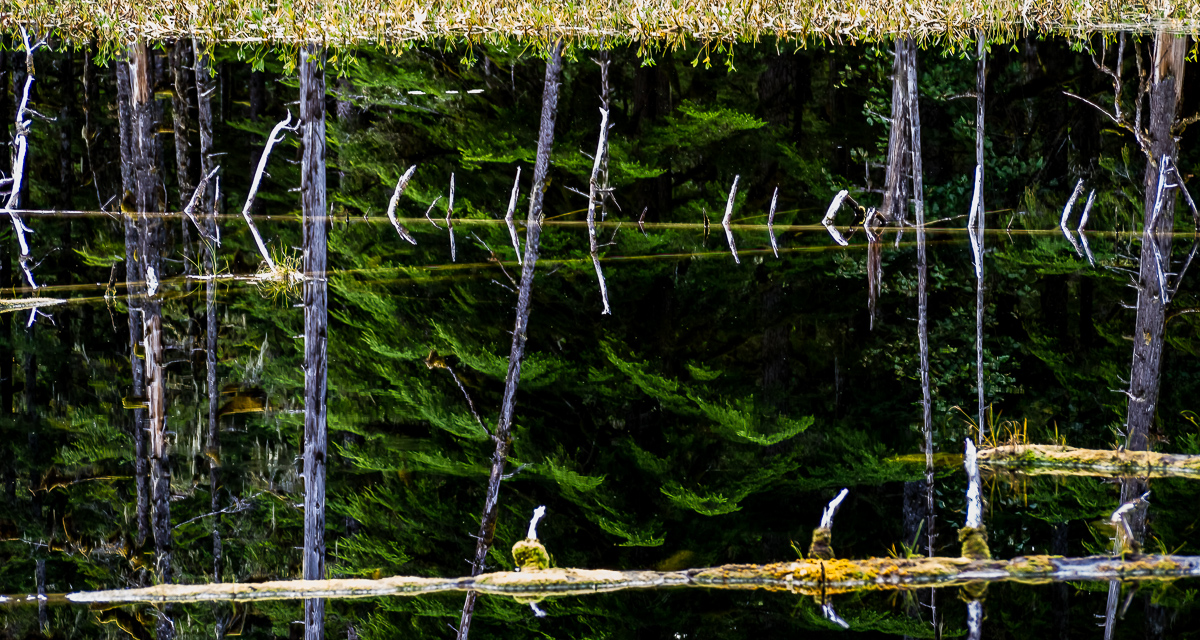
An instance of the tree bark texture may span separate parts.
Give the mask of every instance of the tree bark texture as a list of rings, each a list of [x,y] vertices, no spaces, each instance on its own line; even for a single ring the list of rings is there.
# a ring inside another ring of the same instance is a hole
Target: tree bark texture
[[[527,334],[535,266],[538,259],[540,244],[540,234],[544,217],[543,209],[544,191],[554,139],[554,130],[562,71],[562,41],[551,46],[545,72],[542,109],[527,223],[525,251],[516,311],[516,316],[500,415],[493,437],[496,443],[472,569],[472,575],[480,575],[484,570],[487,553],[493,542],[498,511],[498,495],[511,443],[510,433]],[[465,600],[457,636],[458,640],[467,640],[477,595],[474,591],[469,591]]]
[[[189,140],[189,96],[191,84],[188,72],[191,44],[189,39],[176,39],[170,53],[170,64],[173,82],[172,103],[172,115],[174,134],[176,169],[179,194],[179,206],[181,210],[186,207],[195,187],[192,177],[191,164],[191,148]],[[181,226],[185,276],[193,273],[193,260],[190,239],[189,219],[181,218],[182,222]]]
[[[905,219],[908,203],[907,181],[911,166],[911,129],[908,112],[908,69],[911,63],[910,58],[915,56],[915,48],[910,39],[897,39],[895,45],[891,118],[883,198],[879,210],[880,215],[887,220],[893,222]]]
[[[143,276],[148,282],[161,277],[161,256],[163,241],[162,219],[158,214],[163,208],[161,181],[161,148],[157,133],[161,115],[159,106],[153,98],[153,75],[151,54],[145,43],[139,40],[130,46],[128,63],[130,83],[132,137],[136,209],[140,224],[140,259]],[[141,318],[144,347],[144,380],[148,421],[147,428],[152,513],[151,518],[159,579],[163,582],[171,582],[172,530],[170,520],[170,475],[165,416],[165,394],[162,367],[163,357],[161,304],[158,295],[148,284],[142,302]]]
[[[143,360],[138,356],[143,334],[141,297],[143,275],[140,246],[140,232],[136,211],[134,168],[135,164],[133,138],[134,127],[131,80],[129,65],[115,64],[117,91],[117,109],[120,139],[121,205],[125,237],[125,259],[132,387],[131,392],[136,403],[145,395]],[[150,534],[149,501],[150,493],[148,459],[146,448],[145,409],[138,408],[133,410],[132,432],[135,449],[135,483],[136,491],[137,547],[142,547]]]
[[[299,66],[302,146],[301,184],[304,243],[303,255],[304,265],[303,302],[305,314],[305,411],[303,452],[305,488],[303,575],[306,580],[324,578],[325,534],[325,487],[327,452],[326,396],[327,390],[327,284],[326,275],[327,245],[325,111],[324,49],[310,43],[301,49]],[[323,637],[324,601],[320,599],[305,600],[305,637],[310,640]]]
[[[1154,419],[1160,391],[1167,300],[1161,298],[1163,272],[1169,272],[1174,222],[1174,194],[1158,181],[1171,179],[1161,170],[1164,161],[1174,166],[1177,149],[1172,130],[1177,119],[1188,37],[1160,32],[1156,37],[1150,78],[1148,131],[1150,151],[1145,174],[1145,218],[1139,268],[1137,312],[1126,424],[1127,450],[1138,451],[1149,450],[1149,431]],[[1147,491],[1147,483],[1139,478],[1122,481],[1121,501],[1129,502]],[[1143,504],[1127,516],[1131,528],[1140,541],[1145,531],[1145,509]]]

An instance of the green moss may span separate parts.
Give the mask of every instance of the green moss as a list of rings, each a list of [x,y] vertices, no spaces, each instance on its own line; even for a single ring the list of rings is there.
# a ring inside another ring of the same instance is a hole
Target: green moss
[[[962,557],[973,559],[990,559],[990,550],[987,543],[986,529],[982,527],[975,528],[969,527],[963,527],[959,532],[959,540],[962,544]]]
[[[813,531],[812,540],[808,554],[810,559],[831,560],[835,558],[831,545],[831,530],[827,528],[818,528]]]
[[[536,539],[527,538],[514,544],[512,551],[515,564],[519,569],[527,571],[548,569],[550,562],[549,554],[543,545]]]

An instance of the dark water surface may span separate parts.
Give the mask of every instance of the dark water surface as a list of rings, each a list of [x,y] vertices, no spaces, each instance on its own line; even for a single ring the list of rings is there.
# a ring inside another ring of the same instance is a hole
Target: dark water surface
[[[39,49],[29,107],[55,120],[32,117],[22,213],[37,291],[28,286],[11,224],[1,231],[3,302],[54,298],[0,314],[0,588],[3,637],[320,637],[301,601],[81,607],[54,594],[160,584],[300,579],[305,573],[305,466],[325,467],[324,543],[307,562],[328,577],[457,576],[472,573],[504,400],[522,269],[504,218],[519,168],[515,220],[524,253],[547,62],[519,49],[355,51],[325,69],[325,198],[328,263],[318,268],[300,216],[305,128],[281,131],[250,212],[276,265],[308,274],[305,282],[271,280],[241,212],[268,135],[277,122],[301,112],[295,60],[217,48],[211,63],[212,156],[220,241],[180,214],[202,174],[202,116],[189,46],[150,49],[148,113],[157,147],[122,149],[120,62],[97,67],[87,50]],[[977,438],[976,283],[968,225],[976,160],[976,58],[916,49],[928,285],[929,430],[923,427],[918,314],[920,279],[916,205],[886,207],[912,194],[912,160],[888,166],[889,137],[895,117],[891,45],[786,48],[737,46],[730,58],[696,49],[609,52],[607,90],[594,51],[565,52],[524,352],[486,571],[508,570],[535,506],[548,507],[538,531],[556,567],[666,570],[794,560],[807,548],[826,502],[848,487],[833,529],[838,558],[957,554],[966,510],[963,438]],[[1200,454],[1200,309],[1194,272],[1176,277],[1194,249],[1192,217],[1179,188],[1168,187],[1163,278],[1162,335],[1136,332],[1147,160],[1134,135],[1066,91],[1113,109],[1113,80],[1067,42],[1029,37],[990,50],[985,94],[983,303],[985,442],[1060,443],[1094,449],[1132,448],[1129,402],[1150,403],[1151,424],[1139,434],[1154,451]],[[537,602],[481,595],[470,628],[475,637],[750,638],[844,633],[813,598],[775,592],[689,589],[610,593]],[[1196,637],[1200,624],[1195,580],[1124,583],[991,584],[983,601],[982,637]],[[1138,481],[985,472],[983,516],[993,557],[1110,554],[1111,516]],[[840,594],[829,600],[851,631],[906,637],[968,636],[968,593],[958,589]],[[452,637],[461,626],[462,594],[325,602],[323,633],[332,638]],[[1200,486],[1193,479],[1154,479],[1134,521],[1146,552],[1200,555]],[[306,447],[306,383],[324,372],[304,347],[321,334],[317,291],[327,288],[327,452]],[[605,315],[585,222],[603,99],[610,102],[609,154],[595,186],[612,194],[596,212],[596,242],[612,314]],[[1134,344],[1163,341],[1157,400],[1130,384]],[[5,53],[0,118],[12,124],[25,81],[25,52]],[[844,204],[837,216],[844,247],[819,223],[842,188],[859,204],[906,218],[904,229]],[[1199,158],[1195,130],[1183,129],[1171,162],[1190,191]],[[1200,77],[1187,61],[1178,98],[1179,120],[1200,110]],[[1131,36],[1123,60],[1123,114],[1133,118],[1138,68]],[[397,181],[411,164],[417,167],[394,210],[407,242],[386,215]],[[161,423],[156,428],[152,373],[162,367]],[[1080,178],[1085,184],[1063,233],[1062,210]],[[181,175],[175,120],[187,110]],[[925,442],[940,456],[927,486]],[[1078,233],[1079,215],[1094,189],[1088,224]],[[734,180],[730,238],[722,227]],[[1147,70],[1154,37],[1139,37]],[[445,221],[453,183],[452,236]]]

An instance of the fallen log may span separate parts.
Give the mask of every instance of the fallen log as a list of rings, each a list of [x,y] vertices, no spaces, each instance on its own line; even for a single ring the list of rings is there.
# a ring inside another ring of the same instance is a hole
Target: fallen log
[[[314,598],[353,598],[421,595],[440,592],[469,591],[524,597],[574,596],[623,590],[690,587],[722,589],[786,591],[807,597],[849,592],[959,586],[976,583],[1006,582],[1039,583],[1070,581],[1161,580],[1200,576],[1200,556],[1130,555],[1126,557],[1094,556],[1072,558],[1040,555],[997,560],[942,557],[874,558],[859,560],[807,560],[761,565],[731,565],[675,571],[620,571],[565,568],[487,573],[472,577],[446,578],[399,576],[376,580],[360,579],[298,580],[255,583],[165,584],[136,589],[68,593],[67,600],[79,603],[238,601]]]
[[[1161,453],[1148,451],[1108,450],[1090,450],[1057,445],[1013,445],[981,450],[977,453],[980,466],[1011,468],[1032,474],[1099,476],[1200,477],[1200,456]]]

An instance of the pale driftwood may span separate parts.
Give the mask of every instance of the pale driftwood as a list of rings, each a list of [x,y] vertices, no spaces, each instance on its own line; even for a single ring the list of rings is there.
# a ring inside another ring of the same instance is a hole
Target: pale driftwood
[[[1169,477],[1200,477],[1200,456],[1161,453],[1148,451],[1112,450],[1090,450],[1057,445],[1013,445],[980,450],[978,454],[979,464],[990,467],[1009,467],[1033,474],[1101,476],[1109,477],[1126,476]]]
[[[416,245],[417,243],[406,228],[400,223],[396,217],[395,212],[399,199],[409,182],[416,169],[416,165],[412,165],[400,178],[397,184],[388,206],[387,213],[387,217],[401,238],[407,241],[411,244]]]
[[[767,225],[770,242],[774,257],[778,258],[778,250],[773,224],[776,207],[778,188],[777,186],[774,191],[770,206]]]
[[[841,190],[833,199],[824,217],[821,222],[827,229],[830,234],[837,243],[842,246],[847,246],[848,243],[834,225],[833,222],[837,212],[843,201],[848,197],[848,190]]]
[[[589,198],[587,216],[587,221],[589,242],[589,252],[597,275],[603,306],[602,315],[611,315],[611,310],[609,304],[606,282],[599,259],[596,232],[595,217],[598,194],[601,200],[605,197],[601,192],[600,177],[603,159],[607,153],[608,113],[607,109],[601,109],[601,125],[593,167],[589,183]]]
[[[505,219],[510,236],[515,252],[517,261],[519,266],[523,264],[522,252],[518,235],[513,216],[515,209],[519,193],[520,168],[518,165]]]
[[[1040,555],[1003,560],[973,560],[959,557],[873,558],[858,560],[808,560],[762,565],[730,565],[674,571],[622,571],[561,568],[516,572],[498,572],[458,578],[437,578],[398,576],[378,580],[356,579],[307,580],[187,585],[161,585],[137,589],[69,593],[66,600],[77,603],[152,603],[214,601],[250,601],[307,598],[352,598],[423,595],[433,593],[470,591],[522,597],[577,596],[625,590],[682,587],[719,589],[787,591],[806,596],[862,591],[959,586],[972,583],[1050,581],[1164,580],[1200,576],[1200,556],[1142,555],[1124,559],[1107,555],[1070,558]]]
[[[730,223],[737,190],[737,184],[740,177],[736,174],[728,197],[727,206],[722,221],[722,226],[726,235],[730,250],[735,260],[735,263],[740,264],[740,261]]]
[[[283,139],[279,132],[285,129],[292,130],[296,128],[288,126],[291,120],[290,110],[286,118],[280,122],[272,129],[260,158],[259,163],[251,184],[246,201],[243,207],[242,214],[255,240],[260,253],[272,272],[277,268],[270,255],[250,215],[250,211],[273,147],[278,142]]]

